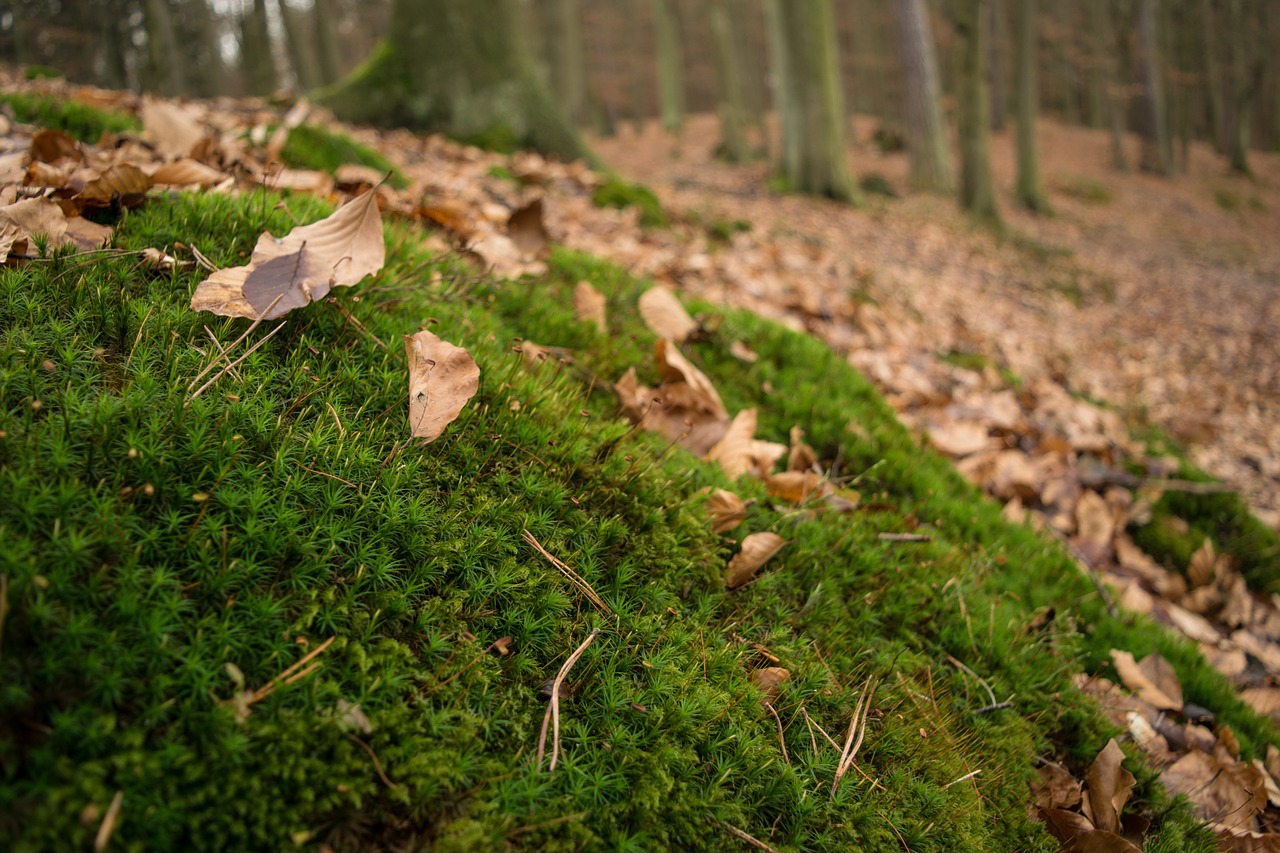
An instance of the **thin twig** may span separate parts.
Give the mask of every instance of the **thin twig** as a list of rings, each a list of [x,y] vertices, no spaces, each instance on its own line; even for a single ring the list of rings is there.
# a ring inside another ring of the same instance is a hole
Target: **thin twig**
[[[127,374],[135,351],[141,339],[146,324],[154,309],[155,305],[151,305],[148,309],[139,327],[136,337],[125,364],[123,372]]]
[[[548,771],[554,771],[557,765],[560,748],[559,725],[559,703],[561,687],[570,669],[587,648],[601,632],[601,628],[594,628],[586,639],[568,658],[559,671],[551,686],[551,698],[545,715],[540,734],[537,754],[536,765],[540,767],[544,756],[548,723],[552,722],[553,734],[553,743],[552,756]]]
[[[881,541],[901,543],[917,543],[932,542],[932,537],[925,534],[903,533],[880,532],[877,538]]]
[[[790,765],[790,762],[786,746],[783,727],[779,716],[771,703],[765,701],[764,706],[773,716],[777,725],[782,753],[784,757],[784,761]]]
[[[993,690],[985,680],[969,667],[955,657],[948,655],[948,661],[959,669],[976,679],[987,692],[993,705],[999,704]]]
[[[253,704],[270,695],[281,684],[292,684],[313,672],[318,668],[318,662],[310,667],[305,666],[326,650],[334,641],[337,637],[331,637],[282,672],[265,685],[254,691],[249,704]]]
[[[381,780],[391,790],[395,790],[399,787],[388,778],[380,761],[373,749],[364,741],[360,738],[350,733],[346,733],[346,737],[363,748],[370,757]]]
[[[329,473],[307,467],[307,466],[299,464],[299,468],[306,471],[335,480],[346,485],[359,490],[359,486],[353,482]]]
[[[117,790],[108,808],[94,840],[94,853],[102,853],[105,849],[115,828],[121,808],[124,794],[123,790]]]
[[[833,782],[831,795],[833,799],[844,774],[853,763],[864,739],[867,722],[870,710],[870,700],[874,690],[870,675],[865,683],[852,717],[850,727]]]
[[[282,293],[268,306],[267,310],[257,317],[243,333],[227,347],[224,353],[228,353],[232,351],[259,326],[267,314],[278,302],[283,297]],[[200,372],[188,385],[188,390],[196,386],[204,376],[216,367],[220,360],[216,358]]]
[[[268,341],[285,326],[287,322],[282,322],[270,332],[257,342],[242,355],[234,361],[230,363],[194,392],[184,405],[185,409],[193,400],[215,383],[224,375],[233,369]]]
[[[943,786],[943,790],[963,781],[970,779],[979,775],[982,771],[981,769],[977,769],[950,782]]]
[[[802,712],[807,720],[818,730],[837,752],[842,752],[842,748],[821,726],[818,722],[809,717],[806,710],[802,707]]]
[[[614,616],[613,612],[588,583],[572,569],[546,550],[526,528],[522,533],[524,540],[537,550],[576,586],[603,612],[610,617]]]
[[[996,703],[976,709],[973,713],[976,715],[982,715],[1003,709],[1010,708],[1014,705],[1011,699],[1006,701]]]
[[[1208,495],[1234,492],[1237,491],[1227,484],[1214,482],[1200,482],[1172,479],[1148,479],[1141,482],[1142,487],[1150,487],[1169,492],[1176,492],[1200,495]]]
[[[218,340],[216,336],[206,324],[203,329],[223,358],[230,360],[230,356],[227,351]],[[231,375],[241,382],[242,380],[238,371],[231,371]]]
[[[731,834],[754,848],[772,853],[777,853],[776,849],[752,836],[744,831],[734,826],[723,821],[718,821],[721,827]]]
[[[355,326],[359,331],[366,335],[382,349],[387,350],[388,346],[372,332],[344,306],[334,298],[330,297],[327,301],[336,308],[348,322]]]

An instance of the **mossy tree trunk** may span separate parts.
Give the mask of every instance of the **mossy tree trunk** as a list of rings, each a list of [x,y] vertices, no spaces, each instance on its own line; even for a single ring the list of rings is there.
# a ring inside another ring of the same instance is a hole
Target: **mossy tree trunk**
[[[710,11],[713,36],[715,45],[721,137],[718,153],[729,162],[740,163],[750,159],[751,153],[747,138],[747,112],[744,95],[740,48],[737,31],[733,23],[734,16],[740,12],[734,0],[711,0]]]
[[[987,11],[987,0],[958,0],[955,7],[955,27],[959,41],[959,65],[957,77],[957,105],[961,168],[959,200],[962,208],[983,220],[996,225],[1000,222],[989,156],[989,113],[986,65],[986,27],[983,19]]]
[[[1139,118],[1139,128],[1143,143],[1140,158],[1140,166],[1143,170],[1171,176],[1173,172],[1172,144],[1167,121],[1161,53],[1159,47],[1156,0],[1139,0],[1136,31],[1137,67],[1139,88],[1135,105]]]
[[[282,1],[279,6],[289,60],[299,89],[303,91],[309,91],[320,85],[320,77],[314,41],[307,26],[306,13]]]
[[[341,77],[343,65],[341,52],[337,39],[337,13],[332,0],[313,0],[312,20],[314,28],[314,38],[318,72],[320,85],[334,85]]]
[[[682,51],[679,22],[673,0],[653,0],[653,5],[660,109],[663,127],[670,132],[678,132],[682,126],[685,109],[684,100]]]
[[[1039,172],[1036,136],[1036,124],[1038,112],[1037,59],[1038,32],[1037,27],[1038,0],[1013,0],[1015,7],[1015,63],[1017,80],[1016,101],[1017,129],[1017,168],[1016,197],[1021,205],[1037,213],[1050,213],[1050,208],[1042,187]]]
[[[170,8],[169,0],[146,0],[144,21],[146,30],[151,83],[155,89],[166,96],[175,96],[187,90],[187,77],[182,54],[179,49]]]
[[[250,94],[259,95],[271,95],[278,85],[277,71],[274,60],[268,25],[265,0],[254,0],[250,8],[242,13],[240,22],[241,36],[240,46],[241,60]]]
[[[845,117],[836,44],[836,30],[831,0],[787,0],[776,4],[773,23],[779,28],[777,53],[782,65],[779,81],[784,85],[779,92],[784,119],[784,175],[792,189],[856,204],[862,203],[862,196],[848,169],[844,127]]]
[[[533,59],[516,28],[513,0],[394,0],[388,38],[376,48],[370,58],[343,83],[318,97],[340,117],[349,121],[439,131],[458,138],[497,148],[530,147],[568,159],[591,157],[586,145],[540,78]]]
[[[1265,30],[1265,20],[1254,21],[1246,11],[1243,0],[1227,0],[1227,25],[1232,44],[1230,70],[1230,107],[1226,141],[1226,152],[1231,169],[1240,174],[1251,174],[1248,158],[1251,145],[1253,115],[1265,75],[1265,63],[1254,49],[1255,32]]]
[[[549,11],[549,60],[552,88],[570,121],[579,127],[590,121],[584,34],[579,0],[552,0]]]
[[[955,179],[945,121],[940,100],[941,93],[935,45],[925,0],[892,0],[902,60],[904,82],[904,111],[911,168],[911,185],[917,189],[947,193],[955,191]]]
[[[987,55],[987,73],[989,84],[990,129],[994,132],[1003,131],[1007,114],[1007,92],[1004,49],[1005,22],[1006,18],[1005,0],[988,0],[986,10],[983,16]]]

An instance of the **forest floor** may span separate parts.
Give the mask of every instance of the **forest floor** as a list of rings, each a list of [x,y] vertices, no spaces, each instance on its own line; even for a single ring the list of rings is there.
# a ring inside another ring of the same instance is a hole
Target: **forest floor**
[[[760,849],[1050,849],[1052,839],[1105,850],[1263,849],[1280,835],[1280,548],[1277,543],[1275,310],[1267,297],[1280,269],[1280,157],[1258,155],[1256,179],[1227,177],[1209,152],[1192,149],[1191,174],[1174,182],[1108,172],[1106,136],[1045,122],[1041,141],[1053,218],[1013,213],[1000,233],[970,225],[946,198],[872,194],[865,210],[769,190],[769,169],[716,162],[714,119],[693,117],[679,141],[655,129],[594,142],[605,164],[658,192],[662,210],[617,177],[523,153],[501,155],[405,132],[344,127],[303,101],[287,109],[246,101],[179,105],[90,89],[8,80],[0,162],[6,265],[0,276],[0,472],[11,496],[0,503],[0,684],[0,829],[31,850],[58,838],[324,849],[432,845],[440,849],[754,846]],[[415,357],[424,324],[475,353],[480,390],[424,385],[442,355]],[[856,144],[853,164],[866,185],[904,193],[906,160]],[[413,444],[415,407],[458,394],[457,423],[429,448]],[[350,263],[374,274],[311,304],[314,268]],[[1011,183],[1007,138],[996,139],[996,177]],[[921,450],[893,414],[950,460]],[[999,503],[982,501],[957,470]],[[568,708],[562,756],[559,701]]]

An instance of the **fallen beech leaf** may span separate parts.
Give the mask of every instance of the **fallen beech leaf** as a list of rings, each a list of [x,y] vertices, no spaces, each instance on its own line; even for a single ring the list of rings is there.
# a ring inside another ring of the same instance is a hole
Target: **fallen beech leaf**
[[[1074,840],[1088,833],[1095,831],[1092,823],[1083,815],[1075,811],[1053,808],[1040,808],[1039,813],[1049,832],[1060,841],[1069,849]]]
[[[378,169],[360,164],[354,163],[343,163],[334,172],[334,180],[338,187],[349,192],[379,186],[385,179],[386,173]]]
[[[25,255],[28,243],[27,232],[22,227],[11,221],[0,222],[0,263],[6,263],[11,253],[15,256]]]
[[[1265,780],[1259,768],[1235,760],[1217,751],[1213,755],[1193,749],[1162,773],[1162,781],[1172,794],[1186,794],[1195,805],[1200,816],[1224,822],[1232,829],[1249,829],[1254,818],[1268,806]]]
[[[787,471],[767,477],[765,481],[766,489],[770,495],[797,504],[802,503],[812,497],[825,497],[831,490],[823,475],[810,471]]]
[[[308,193],[321,196],[329,194],[333,190],[334,179],[328,172],[308,169],[275,168],[263,174],[260,181],[263,186],[273,189]]]
[[[726,588],[735,589],[753,578],[760,568],[786,544],[782,537],[772,532],[760,532],[748,536],[743,540],[741,551],[731,559],[727,567],[726,578]]]
[[[112,166],[95,178],[86,183],[83,190],[74,197],[74,201],[82,208],[102,208],[117,202],[129,208],[135,208],[142,204],[153,182],[149,176],[136,166],[126,163],[120,163]]]
[[[1068,771],[1056,764],[1046,764],[1036,770],[1038,780],[1032,784],[1032,790],[1037,806],[1043,809],[1073,809],[1081,803],[1081,784]]]
[[[1101,830],[1093,830],[1076,836],[1069,848],[1070,853],[1142,853],[1142,849],[1121,835]]]
[[[660,392],[667,396],[674,396],[678,405],[705,413],[717,419],[728,419],[728,414],[718,393],[709,379],[686,359],[675,344],[665,339],[659,339],[655,344],[655,364],[663,382]],[[686,385],[687,391],[679,385]]]
[[[1183,705],[1182,690],[1175,671],[1169,663],[1157,654],[1149,655],[1139,664],[1128,651],[1112,649],[1110,653],[1117,674],[1125,686],[1142,700],[1162,710],[1181,711]]]
[[[477,393],[480,370],[468,351],[444,341],[429,331],[423,330],[411,336],[405,336],[406,353],[409,365],[409,420],[413,436],[425,439],[424,443],[430,443],[440,436],[448,425],[456,419],[465,405]]]
[[[963,457],[991,447],[992,443],[987,427],[976,424],[961,422],[931,426],[928,431],[929,440],[936,449],[950,456]]]
[[[759,359],[759,355],[746,344],[740,341],[735,341],[730,344],[729,351],[732,356],[746,363],[756,363]]]
[[[602,334],[607,333],[606,298],[587,281],[580,281],[576,286],[574,292],[574,308],[578,320],[594,324]]]
[[[288,235],[278,240],[267,232],[260,236],[248,265],[217,271],[198,286],[191,300],[191,308],[228,316],[273,319],[322,297],[334,286],[350,286],[379,271],[385,262],[383,228],[374,192],[370,191],[346,204],[326,219],[293,229]]]
[[[31,160],[49,164],[56,164],[65,159],[81,162],[85,159],[79,144],[71,137],[63,131],[45,128],[37,131],[31,138],[29,149]]]
[[[725,489],[717,489],[710,496],[707,506],[712,518],[713,533],[723,533],[736,527],[746,518],[746,505],[739,496]]]
[[[16,202],[0,209],[0,224],[11,223],[20,227],[30,236],[44,235],[53,246],[61,245],[67,229],[67,219],[65,214],[55,201],[43,198],[34,198]]]
[[[543,257],[548,252],[549,238],[544,222],[542,198],[537,198],[512,213],[508,219],[506,227],[508,236],[516,246],[522,259],[529,260]]]
[[[1244,690],[1240,695],[1241,699],[1259,713],[1280,721],[1280,688],[1274,687],[1257,687]]]
[[[66,186],[70,177],[70,173],[68,169],[37,160],[32,160],[27,168],[22,182],[27,186],[62,188]]]
[[[455,199],[445,199],[429,205],[419,205],[414,211],[414,216],[428,220],[465,239],[470,239],[476,236],[477,231],[470,207]]]
[[[214,186],[228,177],[224,172],[192,159],[186,158],[159,166],[151,175],[152,182],[158,185],[187,186],[198,185],[204,187]]]
[[[1077,528],[1076,544],[1094,566],[1110,558],[1112,551],[1112,539],[1116,531],[1114,516],[1111,509],[1103,498],[1095,492],[1086,489],[1081,495],[1075,509]]]
[[[817,465],[817,455],[815,450],[803,441],[804,430],[797,426],[793,426],[790,432],[790,449],[787,466],[789,471],[812,471]]]
[[[64,243],[73,243],[80,251],[89,251],[101,248],[107,243],[113,233],[113,228],[95,223],[80,217],[73,217],[67,221],[67,228],[63,239]]]
[[[546,265],[540,261],[530,261],[525,259],[516,243],[509,236],[494,233],[486,235],[468,247],[468,252],[481,261],[481,271],[503,278],[515,279],[525,275],[537,275],[545,271]]]
[[[638,304],[639,313],[647,326],[660,338],[665,338],[682,344],[700,326],[690,316],[676,297],[664,287],[652,287],[640,297]]]
[[[757,423],[757,411],[753,407],[741,411],[736,415],[723,437],[706,455],[706,460],[718,462],[729,478],[734,480],[753,469],[755,462],[752,453],[752,444]]]
[[[780,694],[783,685],[790,677],[790,671],[784,668],[774,666],[755,670],[752,674],[755,685],[765,693],[764,702],[775,703]]]
[[[1118,834],[1121,829],[1120,816],[1136,782],[1135,777],[1122,767],[1124,753],[1114,739],[1111,739],[1094,761],[1086,776],[1089,813],[1097,829]]]
[[[205,131],[191,112],[169,101],[148,98],[143,101],[140,113],[143,127],[142,138],[153,144],[157,152],[166,159],[187,157],[205,137]]]

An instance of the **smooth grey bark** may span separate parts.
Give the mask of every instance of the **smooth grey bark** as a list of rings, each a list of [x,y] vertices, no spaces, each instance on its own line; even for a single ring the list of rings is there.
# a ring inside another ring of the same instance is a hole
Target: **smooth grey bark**
[[[935,45],[925,0],[892,0],[903,71],[904,111],[911,168],[911,185],[917,189],[947,193],[955,191],[955,177],[949,147],[946,125],[941,106],[941,91]]]
[[[729,162],[740,163],[750,159],[751,153],[747,138],[747,125],[748,117],[745,101],[738,32],[733,23],[734,16],[740,13],[736,0],[711,0],[710,7],[711,23],[715,47],[718,88],[718,108],[720,116],[721,136],[718,153]]]
[[[959,40],[957,86],[957,103],[961,169],[959,198],[962,209],[989,223],[999,226],[1000,221],[990,163],[989,144],[989,113],[986,60],[986,27],[983,20],[987,10],[987,0],[958,0],[954,8],[954,23]]]
[[[432,130],[493,147],[527,146],[568,159],[592,158],[583,141],[541,79],[534,62],[515,25],[516,15],[510,0],[394,0],[388,37],[345,82],[317,97],[340,117],[350,121]]]
[[[1140,166],[1143,170],[1172,176],[1173,172],[1172,147],[1167,122],[1162,63],[1157,28],[1157,0],[1139,0],[1136,39],[1136,69],[1140,86],[1135,99],[1135,106],[1140,120],[1139,129],[1142,140]]]
[[[670,132],[677,132],[681,128],[685,111],[682,64],[682,49],[679,22],[673,0],[652,0],[654,18],[660,111],[664,129]]]
[[[1017,177],[1015,194],[1020,204],[1037,213],[1050,213],[1050,207],[1041,185],[1036,138],[1036,124],[1038,112],[1038,101],[1036,47],[1038,40],[1037,24],[1038,0],[1013,0],[1015,7],[1015,64],[1017,81],[1016,98],[1017,132]]]

